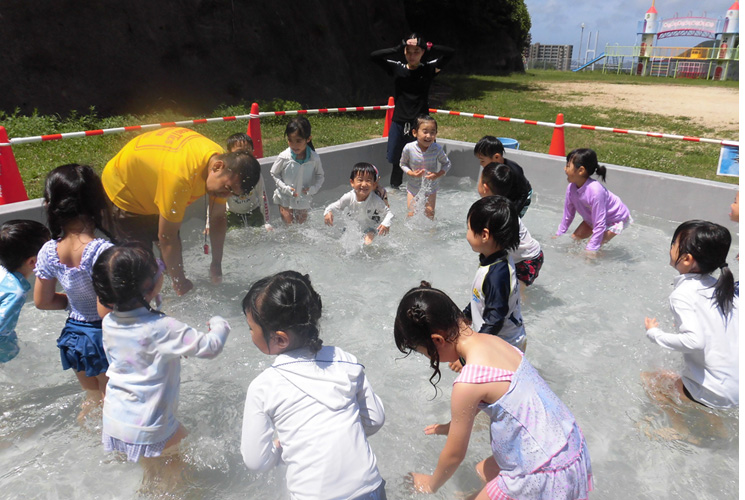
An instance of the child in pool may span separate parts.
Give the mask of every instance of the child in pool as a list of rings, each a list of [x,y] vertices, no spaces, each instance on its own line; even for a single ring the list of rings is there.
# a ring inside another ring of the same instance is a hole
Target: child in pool
[[[376,191],[379,177],[377,169],[373,164],[361,162],[354,165],[350,178],[350,184],[352,189],[338,200],[327,207],[324,212],[324,220],[327,225],[332,226],[334,219],[334,212],[347,212],[349,216],[355,218],[360,224],[365,233],[364,242],[367,246],[372,242],[376,234],[383,235],[388,234],[393,215],[386,204],[379,196]]]
[[[597,155],[592,149],[575,149],[568,154],[565,170],[568,182],[564,208],[564,215],[555,236],[560,236],[567,231],[577,211],[583,219],[572,235],[575,240],[590,238],[586,246],[588,256],[593,257],[604,243],[609,241],[631,224],[632,220],[630,213],[619,197],[612,193],[590,176],[597,173],[605,183],[606,168],[598,164]]]
[[[322,310],[321,298],[314,290],[307,275],[302,275],[294,271],[285,271],[264,278],[253,284],[243,301],[243,307],[254,343],[262,353],[277,356],[272,366],[256,377],[248,387],[242,429],[241,452],[248,469],[263,471],[270,469],[280,462],[287,464],[287,485],[291,498],[334,500],[358,499],[373,500],[385,499],[385,482],[379,474],[375,457],[366,438],[382,428],[385,417],[383,403],[373,391],[365,375],[364,368],[354,356],[336,347],[322,345],[318,328]],[[272,440],[275,430],[279,439]]]
[[[279,155],[271,168],[270,172],[277,186],[274,192],[273,199],[274,203],[279,205],[281,217],[286,224],[306,222],[311,203],[312,196],[319,191],[324,181],[324,174],[320,158],[313,148],[310,122],[304,116],[299,116],[292,119],[286,127],[285,132],[289,147]]]
[[[668,300],[678,333],[664,333],[655,318],[645,318],[647,337],[652,341],[666,348],[682,352],[685,364],[682,374],[669,371],[641,374],[651,397],[665,408],[677,401],[695,402],[710,408],[729,408],[739,406],[739,297],[735,292],[734,278],[726,262],[731,240],[730,232],[721,225],[701,220],[683,222],[674,232],[670,250],[670,265],[681,274],[674,279],[674,289]],[[677,410],[669,411],[674,429],[684,436],[688,433]],[[717,279],[710,275],[718,268],[721,272]],[[672,395],[664,388],[671,385],[675,388]]]
[[[102,344],[101,317],[97,309],[95,292],[91,278],[91,270],[99,255],[113,244],[95,235],[97,230],[110,237],[104,227],[111,227],[109,201],[100,179],[89,165],[68,164],[56,168],[47,175],[44,193],[44,205],[52,238],[39,251],[35,270],[36,280],[34,291],[34,301],[37,308],[47,310],[69,310],[69,317],[57,341],[63,369],[72,368],[87,396],[78,418],[82,420],[92,407],[101,403],[105,393],[107,382],[106,372],[108,365]],[[65,293],[55,292],[58,281]]]
[[[230,196],[227,201],[227,211],[228,223],[230,227],[264,226],[268,230],[272,229],[269,219],[269,207],[263,177],[260,173],[256,186],[248,193]],[[254,147],[252,138],[245,133],[237,133],[228,137],[226,146],[229,153],[236,151],[246,151],[253,155]]]
[[[400,161],[401,170],[408,176],[407,187],[407,199],[408,217],[413,216],[417,197],[421,189],[425,189],[425,214],[429,219],[434,219],[437,192],[439,188],[439,178],[445,175],[451,166],[450,160],[440,145],[435,142],[437,134],[437,123],[430,115],[419,115],[412,129],[412,135],[416,140],[404,146]]]
[[[544,256],[540,244],[533,238],[520,217],[518,217],[520,243],[516,249],[509,251],[509,255],[513,259],[518,280],[522,283],[522,287],[530,286],[538,276],[544,260]],[[509,199],[517,208],[521,198],[521,189],[516,181],[514,171],[506,165],[495,163],[490,163],[483,168],[478,183],[478,192],[483,197],[495,195],[500,195]]]
[[[500,165],[506,165],[511,172],[509,194],[503,194],[515,203],[520,218],[524,217],[532,200],[533,192],[531,185],[527,178],[525,177],[523,168],[515,162],[504,157],[505,148],[499,139],[493,136],[483,136],[476,144],[474,148],[474,154],[477,158],[481,167],[483,168],[492,163],[496,163]]]
[[[39,250],[51,237],[48,229],[41,223],[30,220],[10,220],[0,226],[0,363],[5,363],[16,357],[20,350],[15,328],[30,287],[28,280],[33,274]]]
[[[463,357],[467,362],[454,382],[451,398],[451,423],[426,426],[425,434],[447,435],[447,440],[433,475],[412,473],[415,488],[420,492],[434,493],[454,474],[466,454],[476,413],[481,409],[489,416],[493,455],[476,465],[477,472],[487,484],[477,498],[500,498],[561,500],[566,499],[586,499],[592,488],[592,475],[589,453],[582,433],[569,409],[562,403],[519,350],[495,336],[478,333],[471,328],[460,310],[446,294],[423,281],[421,286],[408,291],[399,303],[394,326],[394,335],[397,348],[405,355],[415,351],[427,356],[434,371],[429,381],[434,385],[440,380],[440,362],[454,362]]]
[[[185,324],[151,308],[150,303],[159,293],[162,286],[164,265],[156,260],[152,252],[136,242],[109,248],[102,253],[93,268],[93,281],[100,306],[113,310],[103,318],[103,342],[109,363],[108,375],[109,379],[104,404],[102,438],[104,450],[124,452],[130,462],[141,462],[145,470],[144,484],[167,486],[167,480],[178,480],[175,469],[182,467],[179,457],[174,455],[178,443],[187,435],[187,431],[177,419],[175,414],[179,399],[180,357],[214,358],[221,352],[230,330],[228,323],[218,315],[210,319],[208,333],[199,332]],[[172,468],[168,477],[158,477],[158,467]],[[155,459],[165,454],[171,454],[168,458]]]
[[[507,198],[500,196],[488,196],[480,199],[471,206],[467,215],[467,239],[473,250],[479,254],[479,268],[473,281],[471,301],[462,313],[470,321],[474,331],[496,335],[524,352],[526,347],[526,334],[520,309],[520,302],[517,276],[514,263],[508,252],[517,248],[519,244],[519,223],[515,207]]]

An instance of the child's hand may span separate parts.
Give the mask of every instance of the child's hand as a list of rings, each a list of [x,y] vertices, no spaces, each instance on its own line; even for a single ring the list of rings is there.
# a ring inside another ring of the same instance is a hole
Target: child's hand
[[[389,227],[387,227],[381,224],[381,225],[378,226],[378,235],[387,235],[389,231]]]
[[[417,492],[422,493],[435,493],[435,490],[433,490],[431,484],[432,480],[432,476],[424,474],[416,473],[410,473],[411,480],[413,489]]]
[[[646,330],[659,327],[659,325],[658,321],[654,318],[645,317],[645,326]]]
[[[450,423],[445,424],[433,424],[425,427],[424,431],[425,435],[448,435],[449,431]]]
[[[290,188],[292,192],[292,196],[294,197],[298,197],[299,196],[297,192],[294,188]]]
[[[419,168],[421,169],[407,171],[407,174],[413,177],[420,177],[426,173],[427,172],[429,172],[425,169],[423,168]]]
[[[459,359],[455,361],[449,363],[449,365],[450,369],[455,372],[459,374],[462,369],[462,365],[463,366]]]
[[[425,178],[428,180],[433,180],[438,178],[442,176],[447,172],[444,171],[441,171],[437,172],[430,172],[426,174]]]
[[[333,226],[333,214],[332,212],[328,212],[324,217],[324,220],[326,225]]]

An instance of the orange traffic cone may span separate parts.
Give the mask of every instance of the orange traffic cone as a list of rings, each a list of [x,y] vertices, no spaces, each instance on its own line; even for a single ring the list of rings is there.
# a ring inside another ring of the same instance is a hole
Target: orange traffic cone
[[[263,148],[259,115],[259,104],[254,102],[251,107],[250,113],[257,116],[254,118],[250,118],[248,126],[247,133],[253,141],[254,147],[254,155],[256,159],[263,158]]]
[[[558,113],[556,120],[556,126],[554,129],[551,144],[549,150],[549,155],[565,156],[565,148],[564,123],[563,113]]]
[[[0,205],[29,200],[19,171],[8,136],[4,127],[0,126]]]
[[[389,107],[386,111],[386,115],[382,137],[388,137],[394,109]],[[395,106],[394,99],[391,95],[388,100],[388,106]]]

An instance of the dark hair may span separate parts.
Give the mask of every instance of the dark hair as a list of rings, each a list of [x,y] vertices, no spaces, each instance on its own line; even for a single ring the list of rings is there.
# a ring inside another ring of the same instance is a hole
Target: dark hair
[[[284,135],[289,138],[290,135],[296,133],[302,138],[308,140],[311,136],[311,125],[308,119],[304,116],[298,116],[294,118],[287,124]],[[316,150],[311,140],[308,144],[312,150]]]
[[[597,156],[594,150],[587,148],[573,149],[566,157],[567,163],[571,162],[575,167],[575,168],[584,167],[588,174],[588,177],[596,173],[605,183],[606,179],[606,174],[607,170],[605,166],[599,165]]]
[[[379,173],[377,169],[373,164],[366,162],[359,162],[354,165],[352,171],[350,175],[350,180],[354,180],[358,176],[363,176],[366,174],[372,175],[374,181],[378,181],[379,177]]]
[[[427,44],[425,40],[421,37],[421,35],[416,32],[411,32],[407,37],[402,40],[402,44],[405,46],[407,45],[406,42],[410,39],[416,39],[417,41],[417,46],[421,48],[426,50],[427,48]]]
[[[516,181],[515,173],[508,165],[492,162],[483,168],[481,175],[481,181],[487,185],[492,195],[499,195],[507,198],[514,203],[521,201],[522,195],[520,187]]]
[[[416,117],[415,122],[412,128],[414,130],[418,130],[424,123],[428,122],[432,122],[435,126],[435,132],[437,132],[437,123],[435,119],[429,115],[425,114],[421,114]]]
[[[156,285],[156,275],[158,271],[158,265],[152,251],[137,242],[127,242],[120,245],[112,246],[101,252],[92,269],[92,279],[95,292],[101,304],[120,311],[129,311],[143,306],[153,311],[145,298],[147,294],[151,293]]]
[[[44,192],[44,199],[48,225],[53,239],[64,236],[64,226],[71,222],[85,217],[94,223],[95,227],[112,240],[111,236],[106,228],[112,228],[110,205],[109,198],[105,192],[100,178],[90,166],[75,164],[66,164],[56,168],[47,175]]]
[[[439,366],[440,361],[438,351],[430,335],[436,333],[441,334],[448,341],[454,341],[459,335],[461,326],[465,321],[464,315],[458,306],[442,291],[431,287],[426,281],[422,281],[420,286],[409,290],[400,301],[397,311],[394,326],[394,337],[397,348],[407,356],[419,346],[425,347],[430,360],[430,366],[434,371],[429,381],[435,388],[441,377]]]
[[[319,323],[322,312],[322,300],[313,288],[308,275],[303,275],[295,271],[284,271],[264,278],[253,284],[244,298],[242,305],[244,314],[251,314],[252,319],[262,328],[264,337],[268,345],[274,332],[283,331],[291,334],[289,350],[306,347],[314,354],[320,350],[323,344],[319,336]]]
[[[26,260],[37,255],[41,248],[51,237],[49,229],[38,221],[16,219],[7,221],[0,226],[0,264],[7,270],[11,272],[15,272],[21,267]]]
[[[732,309],[735,292],[734,277],[726,262],[731,243],[731,234],[726,228],[718,224],[701,220],[690,220],[679,225],[672,236],[671,247],[678,241],[678,257],[676,265],[687,253],[695,260],[697,267],[696,273],[709,274],[719,268],[720,275],[714,287],[714,293],[712,297],[723,315],[728,316]]]
[[[495,195],[482,198],[473,203],[467,214],[467,221],[473,233],[481,233],[485,228],[489,230],[490,237],[494,239],[501,249],[510,250],[516,249],[520,244],[518,215],[514,204],[504,196]]]
[[[229,153],[233,147],[237,145],[242,143],[246,143],[251,146],[252,150],[254,147],[253,140],[248,134],[244,133],[235,133],[227,138],[226,148]]]
[[[505,149],[502,143],[497,137],[487,135],[481,138],[474,147],[474,156],[478,155],[482,155],[490,158],[496,154],[504,154]]]
[[[226,153],[218,155],[218,159],[222,160],[228,170],[234,174],[239,176],[241,180],[241,188],[244,193],[249,193],[258,183],[261,172],[260,165],[252,153],[245,150],[239,150],[231,153]]]

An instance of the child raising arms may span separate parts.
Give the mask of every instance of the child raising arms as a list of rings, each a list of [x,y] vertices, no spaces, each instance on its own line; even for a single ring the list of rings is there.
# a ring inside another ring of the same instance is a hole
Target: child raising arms
[[[119,451],[125,453],[129,461],[136,462],[143,458],[150,459],[142,462],[146,472],[143,483],[158,483],[164,478],[156,477],[155,467],[162,464],[163,460],[153,460],[177,445],[188,433],[175,416],[179,397],[181,357],[213,358],[221,352],[230,330],[228,323],[218,315],[209,320],[210,332],[202,333],[150,307],[150,303],[158,294],[162,286],[164,265],[156,260],[152,252],[136,242],[106,249],[93,267],[93,281],[100,306],[114,310],[103,319],[103,341],[109,362],[109,378],[104,407],[102,441],[106,451]],[[179,461],[172,457],[170,465],[177,466]]]
[[[643,373],[642,376],[653,398],[659,402],[668,403],[674,400],[658,387],[667,380],[673,380],[676,394],[682,401],[693,401],[712,408],[729,408],[739,406],[739,296],[735,294],[734,278],[726,262],[731,240],[730,232],[721,225],[701,220],[691,220],[679,225],[673,235],[670,251],[670,265],[681,274],[674,279],[674,288],[669,300],[678,333],[666,333],[661,330],[656,319],[645,318],[647,337],[652,341],[666,348],[682,352],[685,366],[681,375],[668,371],[660,373]],[[680,424],[680,418],[673,415],[673,425]],[[711,276],[718,268],[720,272],[718,279]]]
[[[286,224],[306,222],[311,203],[312,196],[319,191],[324,181],[324,174],[320,158],[313,148],[310,122],[304,116],[299,116],[292,119],[286,127],[285,134],[289,147],[279,155],[271,168],[270,172],[277,186],[274,192],[273,201],[279,206],[281,217]]]
[[[350,183],[352,190],[330,205],[325,209],[324,216],[325,224],[332,226],[334,219],[334,212],[348,212],[350,216],[357,219],[365,233],[364,242],[367,246],[372,242],[376,234],[383,235],[388,234],[393,215],[386,204],[377,193],[379,175],[376,167],[369,163],[361,162],[354,165],[350,178]]]
[[[493,456],[477,464],[477,472],[487,484],[477,499],[500,498],[561,500],[566,499],[585,499],[592,488],[592,477],[589,453],[583,436],[571,412],[557,397],[520,351],[497,337],[476,332],[469,327],[461,311],[446,294],[422,282],[422,286],[408,291],[399,303],[394,326],[394,335],[397,348],[406,355],[416,351],[428,357],[433,371],[430,381],[434,386],[440,379],[440,362],[454,362],[463,357],[467,362],[454,384],[451,397],[451,423],[426,426],[425,434],[448,435],[433,475],[412,473],[415,488],[420,492],[434,493],[454,474],[466,454],[476,413],[481,410],[489,416]]]
[[[407,187],[407,197],[408,217],[414,216],[416,198],[421,189],[425,189],[425,214],[429,219],[434,219],[437,192],[439,188],[439,178],[445,175],[451,166],[450,160],[440,145],[435,142],[437,134],[437,123],[430,115],[419,115],[412,129],[412,134],[416,141],[406,144],[403,149],[400,162],[401,169],[408,176]]]
[[[108,363],[102,346],[101,321],[96,303],[96,296],[91,278],[91,270],[99,255],[113,244],[96,236],[96,230],[108,235],[104,227],[111,227],[109,203],[100,179],[90,166],[69,164],[55,168],[47,176],[44,193],[44,205],[52,238],[39,251],[35,270],[36,280],[34,291],[34,301],[37,308],[45,310],[69,310],[69,316],[57,341],[63,369],[72,368],[87,395],[78,418],[82,420],[94,405],[101,404],[106,388]],[[65,293],[55,292],[58,280]]]
[[[568,182],[565,201],[563,218],[555,236],[560,236],[566,232],[578,211],[583,220],[571,236],[576,240],[590,238],[586,246],[586,250],[589,256],[594,256],[601,246],[623,231],[632,221],[629,210],[619,198],[589,176],[597,173],[605,183],[606,168],[598,164],[596,153],[590,149],[575,149],[568,154],[565,170]]]
[[[254,343],[261,352],[276,357],[271,367],[256,377],[249,386],[245,404],[240,453],[249,469],[263,471],[270,469],[281,461],[287,464],[287,486],[293,499],[347,500],[352,499],[378,500],[386,498],[383,480],[378,471],[376,459],[366,438],[382,428],[385,417],[382,402],[374,393],[365,375],[364,368],[352,355],[336,347],[322,345],[318,328],[322,310],[321,298],[314,290],[308,277],[294,271],[285,271],[259,280],[252,286],[243,301],[243,307]],[[276,430],[278,440],[272,439]]]

